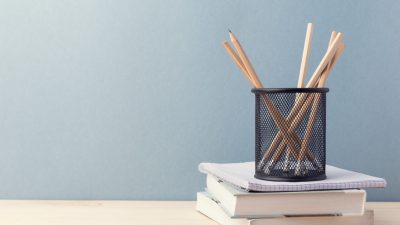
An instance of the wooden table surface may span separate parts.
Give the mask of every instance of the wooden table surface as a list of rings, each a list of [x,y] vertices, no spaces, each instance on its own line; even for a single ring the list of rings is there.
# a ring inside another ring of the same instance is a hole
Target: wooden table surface
[[[129,225],[137,224],[140,225],[188,225],[192,224],[199,225],[215,225],[215,223],[195,210],[195,202],[187,201],[60,201],[4,200],[0,200],[0,225],[11,225]],[[366,207],[375,210],[375,225],[400,225],[400,202],[369,202]]]

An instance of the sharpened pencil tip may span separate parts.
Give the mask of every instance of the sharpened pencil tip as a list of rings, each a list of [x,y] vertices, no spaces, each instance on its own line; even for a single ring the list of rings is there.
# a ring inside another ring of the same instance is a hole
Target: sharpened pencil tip
[[[233,32],[229,29],[228,28],[229,33],[231,33]]]

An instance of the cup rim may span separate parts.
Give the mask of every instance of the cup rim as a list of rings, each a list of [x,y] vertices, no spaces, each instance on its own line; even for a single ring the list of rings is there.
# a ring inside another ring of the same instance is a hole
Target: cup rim
[[[329,88],[253,88],[252,90],[251,88],[251,92],[256,93],[325,93],[329,92]]]

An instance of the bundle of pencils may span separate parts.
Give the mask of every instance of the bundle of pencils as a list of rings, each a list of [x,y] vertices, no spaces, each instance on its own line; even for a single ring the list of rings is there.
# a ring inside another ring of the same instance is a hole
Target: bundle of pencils
[[[262,101],[270,113],[273,120],[279,130],[264,153],[261,162],[257,165],[267,173],[281,155],[286,152],[285,156],[288,158],[292,157],[297,160],[296,174],[300,176],[301,162],[306,159],[310,161],[313,166],[322,170],[323,165],[320,164],[309,149],[309,146],[312,134],[312,130],[316,121],[316,116],[321,99],[319,95],[312,95],[305,93],[298,93],[293,107],[287,117],[280,112],[272,100],[266,95],[262,95]],[[333,31],[325,54],[306,85],[305,81],[308,59],[310,54],[313,26],[310,22],[307,28],[299,75],[297,86],[299,88],[321,88],[325,87],[327,79],[337,61],[341,55],[345,47],[343,40],[343,34],[340,32]],[[223,45],[227,52],[253,87],[259,89],[264,87],[239,41],[233,33],[229,31],[230,40],[234,48],[225,40]],[[309,115],[308,120],[303,138],[300,138],[296,131],[299,126],[306,115]]]

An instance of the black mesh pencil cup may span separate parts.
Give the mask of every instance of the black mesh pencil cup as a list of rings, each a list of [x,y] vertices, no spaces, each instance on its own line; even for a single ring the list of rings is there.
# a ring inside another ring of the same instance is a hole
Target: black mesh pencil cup
[[[326,88],[289,88],[275,89],[264,88],[251,90],[255,95],[255,177],[259,179],[278,181],[309,181],[322,180],[326,178],[325,172],[326,160],[326,93],[330,90]]]

